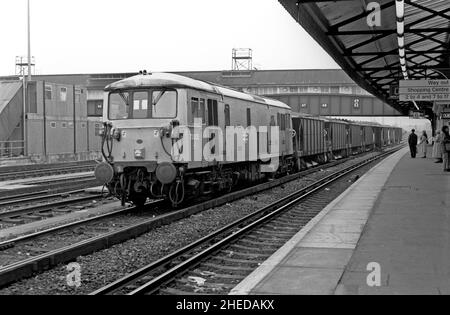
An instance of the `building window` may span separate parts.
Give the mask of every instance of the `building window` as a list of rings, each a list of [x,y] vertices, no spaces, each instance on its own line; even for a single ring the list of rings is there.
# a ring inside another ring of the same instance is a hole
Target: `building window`
[[[50,85],[45,85],[45,99],[47,100],[51,100],[52,98],[52,86]]]
[[[312,86],[314,87],[308,87],[308,92],[311,93],[320,93],[320,87],[314,86],[316,87]]]
[[[345,86],[341,86],[340,89],[340,93],[343,94],[352,94],[352,87]]]
[[[281,93],[289,93],[289,87],[281,87],[279,88],[280,92]]]
[[[61,125],[62,128],[67,128],[67,123],[66,122],[62,122]]]
[[[247,126],[251,126],[251,109],[249,108],[247,108]]]
[[[51,128],[56,128],[57,124],[56,126],[56,122],[51,122],[50,125]]]
[[[67,101],[67,88],[65,87],[61,87],[60,90],[60,101],[65,102]]]
[[[87,101],[87,108],[88,116],[93,117],[101,117],[103,114],[103,100],[91,100]]]
[[[81,102],[81,89],[75,89],[75,102],[76,104],[80,104]]]
[[[307,93],[308,91],[308,87],[302,86],[300,87],[299,88],[299,92],[302,93]]]

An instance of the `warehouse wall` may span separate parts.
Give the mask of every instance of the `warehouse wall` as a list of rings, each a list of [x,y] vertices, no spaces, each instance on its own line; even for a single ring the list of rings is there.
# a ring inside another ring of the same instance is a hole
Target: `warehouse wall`
[[[95,123],[88,119],[87,110],[87,92],[84,87],[47,82],[41,81],[37,81],[29,91],[29,95],[30,105],[28,109],[27,120],[27,139],[28,155],[35,161],[55,162],[81,160],[96,159],[100,157],[100,149],[99,140],[95,135]]]

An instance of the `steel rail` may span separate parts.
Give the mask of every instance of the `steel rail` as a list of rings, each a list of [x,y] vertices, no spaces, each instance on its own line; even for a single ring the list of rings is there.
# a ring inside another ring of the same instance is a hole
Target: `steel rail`
[[[6,197],[0,198],[0,207],[3,207],[21,203],[40,201],[54,198],[63,197],[66,195],[70,195],[82,193],[87,191],[85,189],[81,189],[79,190],[63,192],[52,194],[45,194],[45,192],[41,192],[30,194],[25,194],[8,197]]]
[[[50,211],[55,208],[79,203],[98,199],[103,198],[103,194],[96,194],[89,196],[85,196],[77,198],[54,202],[52,203],[39,205],[26,207],[7,211],[0,212],[0,220],[7,218],[16,218],[21,216],[35,213],[40,212]]]

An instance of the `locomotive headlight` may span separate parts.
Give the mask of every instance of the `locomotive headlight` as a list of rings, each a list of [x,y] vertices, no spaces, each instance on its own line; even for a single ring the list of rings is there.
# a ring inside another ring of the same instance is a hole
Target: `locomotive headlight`
[[[135,149],[134,152],[135,159],[145,159],[145,149]]]

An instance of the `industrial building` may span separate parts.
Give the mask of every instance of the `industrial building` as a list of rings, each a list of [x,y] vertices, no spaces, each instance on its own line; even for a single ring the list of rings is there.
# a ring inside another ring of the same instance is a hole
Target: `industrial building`
[[[26,91],[26,115],[23,117],[23,82],[15,80],[4,81],[0,83],[0,158],[21,158],[29,162],[52,162],[95,159],[100,157],[100,139],[96,136],[101,126],[101,117],[88,117],[87,108],[87,92],[84,86],[56,83],[42,80],[36,77],[34,81],[28,82]]]

